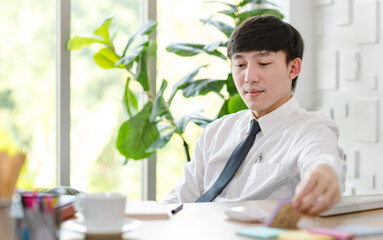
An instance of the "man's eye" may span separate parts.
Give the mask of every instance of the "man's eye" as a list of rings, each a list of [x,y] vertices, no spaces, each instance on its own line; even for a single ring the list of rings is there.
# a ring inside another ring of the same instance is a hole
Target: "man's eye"
[[[266,66],[270,64],[271,63],[266,62],[263,62],[259,63],[259,65],[264,66]]]
[[[244,64],[237,64],[234,66],[239,67],[244,67],[246,65]]]

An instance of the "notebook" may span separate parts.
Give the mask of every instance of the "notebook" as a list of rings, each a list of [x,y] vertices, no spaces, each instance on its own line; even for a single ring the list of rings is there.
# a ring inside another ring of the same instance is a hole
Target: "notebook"
[[[125,212],[127,217],[132,218],[143,220],[148,220],[167,219],[169,218],[170,210],[169,208],[162,204],[158,203],[154,201],[129,201],[126,203],[126,207]]]
[[[348,196],[342,196],[338,203],[335,204],[332,208],[327,211],[320,214],[319,216],[325,217],[326,216],[330,216],[349,213],[369,210],[383,208],[383,194],[375,194],[374,195],[370,195]]]

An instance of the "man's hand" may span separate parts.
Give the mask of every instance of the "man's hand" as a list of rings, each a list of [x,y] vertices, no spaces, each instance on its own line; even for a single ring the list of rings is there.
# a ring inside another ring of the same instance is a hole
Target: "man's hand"
[[[337,175],[333,169],[333,168],[328,165],[324,164],[320,164],[307,176],[298,184],[293,202],[293,207],[298,211],[305,215],[314,216],[331,208],[340,198],[340,192]]]

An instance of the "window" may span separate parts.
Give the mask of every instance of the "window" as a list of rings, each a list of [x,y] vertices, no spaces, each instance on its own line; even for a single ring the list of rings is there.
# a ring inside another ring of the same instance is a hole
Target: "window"
[[[140,199],[140,162],[130,160],[127,165],[123,165],[124,158],[118,152],[115,147],[116,138],[120,125],[127,119],[124,115],[122,100],[126,78],[122,70],[108,69],[102,69],[94,62],[93,57],[100,47],[93,45],[89,48],[85,48],[71,52],[71,146],[71,168],[70,175],[72,187],[88,192],[113,191],[126,193],[130,199]],[[92,36],[94,30],[101,25],[106,18],[114,16],[113,22],[120,25],[114,46],[122,52],[128,39],[140,26],[140,0],[134,0],[127,1],[121,0],[102,0],[98,1],[90,0],[71,1],[71,35]]]
[[[56,137],[55,124],[55,14],[55,1],[22,1],[18,0],[12,1],[0,0],[0,52],[0,136],[0,148],[10,148],[22,145],[24,151],[28,151],[28,157],[18,186],[27,189],[39,187],[44,188],[51,188],[55,186],[56,170],[56,153],[55,141]]]

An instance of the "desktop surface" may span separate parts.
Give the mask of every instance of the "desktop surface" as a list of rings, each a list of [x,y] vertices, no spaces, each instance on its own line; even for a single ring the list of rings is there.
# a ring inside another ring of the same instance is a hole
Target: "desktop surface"
[[[201,240],[206,239],[228,239],[232,240],[239,239],[251,239],[246,237],[238,236],[236,232],[242,229],[254,226],[261,226],[264,224],[256,223],[248,223],[231,220],[225,215],[224,211],[236,206],[252,206],[262,208],[270,214],[278,203],[278,200],[262,200],[260,201],[249,201],[217,203],[188,203],[184,204],[183,209],[168,219],[162,220],[152,220],[142,221],[143,225],[137,230],[123,234],[122,239],[169,239],[197,239]],[[303,217],[298,223],[298,228],[303,229],[313,227],[325,227],[330,228],[341,225],[362,224],[383,229],[383,209],[366,211],[329,217],[317,217],[313,218],[307,217]],[[85,235],[62,229],[60,239],[85,239]],[[378,236],[372,237],[355,238],[355,239],[372,240],[382,239],[382,235]],[[179,204],[169,204],[169,209],[175,208]]]

